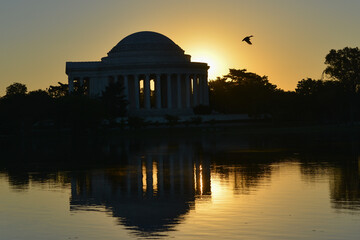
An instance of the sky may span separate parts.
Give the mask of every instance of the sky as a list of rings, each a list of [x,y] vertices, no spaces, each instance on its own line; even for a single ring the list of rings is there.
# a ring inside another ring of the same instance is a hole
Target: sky
[[[228,74],[229,68],[244,69],[262,76],[267,75],[270,82],[285,90],[295,90],[298,81],[307,78],[320,79],[325,66],[324,59],[331,49],[360,46],[360,33],[359,29],[360,19],[360,0],[254,0],[248,1],[236,0],[87,0],[3,0],[0,3],[0,97],[5,94],[6,87],[15,82],[25,83],[29,91],[46,88],[59,82],[66,83],[65,65],[66,61],[100,61],[122,38],[139,31],[155,31],[167,36],[193,57],[192,61],[206,62],[210,65],[209,80]],[[249,45],[241,41],[246,35],[255,35],[252,39],[253,45]]]

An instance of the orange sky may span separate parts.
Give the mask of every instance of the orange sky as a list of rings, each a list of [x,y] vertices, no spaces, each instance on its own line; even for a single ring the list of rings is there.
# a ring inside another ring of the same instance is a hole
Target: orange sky
[[[0,70],[1,74],[0,89],[0,96],[4,95],[6,87],[14,82],[20,82],[26,84],[29,90],[44,89],[59,82],[66,82],[65,61],[99,61],[112,47],[129,34],[140,31],[155,31],[165,35],[171,39],[196,61],[205,61],[210,65],[209,78],[213,79],[228,73],[229,68],[246,69],[261,75],[268,75],[270,82],[285,90],[294,90],[298,81],[308,77],[319,79],[325,67],[323,63],[326,55],[331,49],[340,49],[347,46],[356,47],[360,45],[360,30],[358,32],[360,1],[355,0],[319,0],[315,1],[305,0],[301,1],[289,0],[255,0],[251,1],[233,0],[198,0],[194,1],[156,0],[149,1],[139,0],[120,1],[114,0],[97,1],[93,0],[16,0],[10,1],[6,0],[0,6]],[[243,37],[250,34],[255,35],[251,46],[240,41]]]

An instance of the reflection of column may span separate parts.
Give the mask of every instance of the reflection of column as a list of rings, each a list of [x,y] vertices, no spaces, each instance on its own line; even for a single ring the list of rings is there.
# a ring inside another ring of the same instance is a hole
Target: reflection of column
[[[156,74],[155,85],[155,92],[156,98],[155,96],[156,102],[156,108],[159,109],[161,108],[161,88],[160,75],[158,74]]]
[[[211,181],[210,183],[211,175],[211,169],[210,160],[209,158],[204,156],[202,163],[202,181],[203,185],[202,183],[203,190],[202,188],[203,194],[209,195],[207,194],[211,194]]]
[[[184,192],[184,160],[182,155],[180,155],[178,160],[179,162],[180,178],[180,189],[182,195]]]
[[[195,161],[195,167],[194,165],[195,171],[195,175],[196,183],[195,190],[196,194],[201,194],[201,180],[202,182],[201,175],[201,168],[200,170],[201,164],[200,166],[199,161],[197,158]]]
[[[127,174],[127,196],[130,196],[131,194],[131,170],[130,166],[127,166],[127,172],[126,170]]]
[[[143,185],[142,178],[142,161],[140,157],[139,157],[135,160],[137,160],[137,179],[138,187],[137,185],[138,189],[137,189],[138,191],[138,196],[142,196]]]
[[[153,194],[153,169],[152,158],[150,156],[146,156],[146,186],[147,186],[146,190],[146,194],[150,196],[154,195]]]
[[[169,156],[170,177],[170,184],[171,194],[174,195],[175,189],[175,178],[174,174],[175,176],[174,167],[174,161],[173,156]]]
[[[190,108],[190,95],[191,97],[190,92],[191,94],[190,85],[190,75],[188,74],[186,74],[185,81],[185,90],[186,88],[185,95],[186,100],[185,98],[185,100],[186,108]]]
[[[139,90],[140,92],[139,85],[139,80],[137,75],[134,75],[134,88],[135,104],[135,108],[138,109],[140,108],[139,99]]]
[[[145,75],[144,84],[144,105],[145,109],[150,109],[150,77],[147,73],[147,75]]]
[[[187,164],[187,169],[186,171],[190,174],[189,176],[191,177],[187,178],[188,182],[187,181],[188,185],[187,184],[186,188],[189,189],[195,194],[195,179],[194,164],[192,159],[192,155],[188,154],[190,155],[186,155],[186,156],[188,160],[186,166]]]
[[[166,76],[167,80],[167,108],[170,109],[172,108],[172,103],[171,105],[172,100],[171,87],[171,75],[167,74]]]
[[[181,99],[182,101],[181,94],[181,74],[177,74],[177,108],[181,108]]]
[[[163,157],[160,155],[158,159],[158,193],[160,196],[164,195],[164,170]]]

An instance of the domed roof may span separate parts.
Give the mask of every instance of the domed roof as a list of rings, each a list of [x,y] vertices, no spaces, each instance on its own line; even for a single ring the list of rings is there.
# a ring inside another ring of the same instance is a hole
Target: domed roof
[[[183,49],[182,49],[169,38],[159,33],[148,31],[143,31],[141,32],[134,33],[128,36],[123,39],[115,46],[109,51],[107,57],[102,58],[103,61],[108,62],[117,62],[126,64],[141,63],[157,63],[164,62],[168,63],[183,62],[190,62],[190,56],[185,54]]]
[[[185,52],[169,38],[159,33],[148,31],[143,31],[141,32],[134,33],[126,37],[119,42],[116,46],[112,48],[109,54],[126,51],[143,50],[141,51],[148,50],[165,50],[170,51]]]

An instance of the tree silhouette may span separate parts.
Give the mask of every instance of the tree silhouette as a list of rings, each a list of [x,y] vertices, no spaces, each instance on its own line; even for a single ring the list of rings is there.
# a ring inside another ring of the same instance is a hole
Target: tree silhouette
[[[321,80],[314,80],[310,78],[308,78],[300,81],[299,81],[295,90],[296,93],[302,96],[309,96],[314,95],[320,91],[323,85],[323,81]]]
[[[271,112],[272,104],[271,102],[276,92],[276,86],[270,83],[267,76],[260,76],[254,73],[245,71],[247,69],[229,69],[229,73],[223,77],[209,83],[211,92],[210,93],[210,100],[213,108],[217,111],[225,113],[246,113],[255,117],[262,114]]]
[[[27,88],[25,84],[18,83],[14,83],[10,85],[6,88],[6,94],[7,96],[20,95],[25,95],[27,91]]]
[[[66,96],[69,94],[69,89],[68,84],[64,84],[60,82],[57,83],[60,85],[56,86],[52,86],[52,84],[47,90],[48,94],[53,98],[58,98]]]
[[[119,82],[110,82],[108,86],[106,87],[105,91],[102,92],[102,96],[101,99],[103,103],[110,118],[114,118],[118,117],[125,116],[127,109],[128,102],[125,98],[124,93],[123,95],[124,88],[122,84],[118,81]]]
[[[344,121],[346,118],[343,111],[347,109],[345,104],[346,94],[343,86],[340,81],[332,80],[316,80],[309,78],[302,80],[298,82],[297,87],[295,91],[301,104],[296,107],[302,113],[301,120],[310,120],[324,122]]]
[[[353,48],[345,47],[344,49],[336,50],[332,49],[327,55],[325,59],[325,63],[327,66],[324,73],[337,80],[343,83],[347,90],[354,93],[358,91],[358,88],[360,84],[360,52],[359,48]]]
[[[341,82],[347,94],[346,96],[348,112],[349,112],[350,122],[353,122],[360,113],[358,109],[359,109],[360,101],[359,91],[360,83],[360,52],[359,48],[352,48],[346,47],[339,50],[332,49],[326,57],[325,59],[325,63],[327,66],[323,73],[328,75],[332,78]]]

